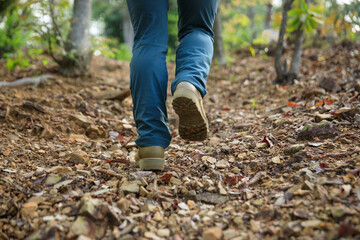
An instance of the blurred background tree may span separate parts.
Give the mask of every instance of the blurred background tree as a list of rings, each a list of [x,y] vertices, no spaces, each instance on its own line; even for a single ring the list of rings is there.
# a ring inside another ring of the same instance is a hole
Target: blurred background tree
[[[71,21],[73,14],[74,0],[0,0],[0,57],[8,69],[25,68],[33,61],[41,61],[44,66],[61,64],[61,59],[74,57],[73,52],[66,48],[67,37],[71,30]],[[218,16],[214,29],[216,33],[215,42],[215,59],[214,64],[229,65],[233,62],[237,54],[242,53],[266,57],[274,52],[274,43],[279,40],[279,34],[283,13],[284,0],[221,0],[219,7],[221,12]],[[298,18],[291,15],[283,35],[281,45],[294,50],[300,33],[304,29],[302,42],[306,46],[316,45],[321,46],[328,45],[322,43],[333,43],[346,40],[353,41],[360,39],[360,2],[356,0],[310,0],[306,7],[320,16],[316,17],[322,20],[325,24],[305,24],[303,17],[311,15],[298,12]],[[125,0],[92,0],[92,7],[90,27],[91,39],[91,48],[88,52],[93,52],[96,56],[100,55],[121,60],[130,60],[133,41],[133,33]],[[176,0],[169,0],[168,24],[169,30],[169,44],[168,59],[174,62],[176,49],[178,45],[177,32],[177,5]],[[300,0],[294,0],[291,9],[298,8]],[[280,62],[280,66],[284,69],[284,64]]]

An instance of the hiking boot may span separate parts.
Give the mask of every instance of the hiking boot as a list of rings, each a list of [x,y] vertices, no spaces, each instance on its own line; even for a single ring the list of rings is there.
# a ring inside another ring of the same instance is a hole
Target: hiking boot
[[[145,147],[139,147],[138,151],[135,156],[135,165],[140,167],[141,170],[163,170],[165,161],[164,158],[164,153],[165,149],[163,147],[159,146],[149,146]]]
[[[195,88],[195,86],[188,82],[180,82],[177,86],[174,94],[174,98],[172,103],[175,111],[179,117],[179,134],[184,140],[193,141],[201,141],[206,139],[209,131],[208,123],[203,106],[201,93]]]

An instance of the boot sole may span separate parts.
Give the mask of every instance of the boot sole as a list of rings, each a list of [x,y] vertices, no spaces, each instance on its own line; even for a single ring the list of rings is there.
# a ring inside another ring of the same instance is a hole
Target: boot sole
[[[136,162],[136,165],[140,167],[141,170],[163,170],[164,168],[164,164],[165,160],[160,158],[144,158]]]
[[[206,117],[202,115],[201,107],[195,95],[194,97],[188,96],[178,96],[173,101],[173,107],[176,113],[179,117],[179,134],[184,140],[193,141],[202,141],[206,139],[208,134],[208,126]]]

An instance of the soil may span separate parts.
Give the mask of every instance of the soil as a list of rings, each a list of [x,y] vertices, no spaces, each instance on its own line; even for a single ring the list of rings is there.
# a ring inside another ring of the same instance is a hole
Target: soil
[[[285,86],[274,85],[275,74],[272,57],[258,56],[254,57],[238,56],[235,62],[226,67],[213,66],[208,81],[208,93],[203,102],[210,125],[210,137],[204,142],[185,142],[178,136],[176,115],[171,106],[172,96],[168,90],[169,122],[173,140],[166,152],[165,171],[141,171],[134,166],[136,128],[133,121],[131,97],[126,94],[120,98],[112,97],[129,90],[129,63],[94,56],[90,75],[85,77],[63,77],[52,67],[45,68],[35,62],[25,70],[1,71],[2,79],[6,81],[50,73],[53,77],[36,86],[0,87],[0,239],[7,239],[215,239],[354,239],[360,236],[360,45],[343,46],[339,44],[326,49],[304,49],[301,76],[293,85]],[[174,77],[174,65],[169,63],[169,85]]]

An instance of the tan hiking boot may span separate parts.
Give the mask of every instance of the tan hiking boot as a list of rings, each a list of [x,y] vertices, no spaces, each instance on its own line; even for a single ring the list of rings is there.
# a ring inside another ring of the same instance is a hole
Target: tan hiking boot
[[[195,141],[201,141],[206,139],[209,131],[208,123],[203,106],[202,101],[202,97],[199,91],[195,87],[195,86],[188,82],[180,82],[177,86],[174,94],[173,107],[175,111],[179,117],[179,134],[184,140]]]
[[[139,147],[138,151],[135,156],[135,165],[140,167],[141,170],[163,170],[165,161],[164,158],[164,153],[165,149],[163,147],[159,146],[150,146],[146,147]]]

